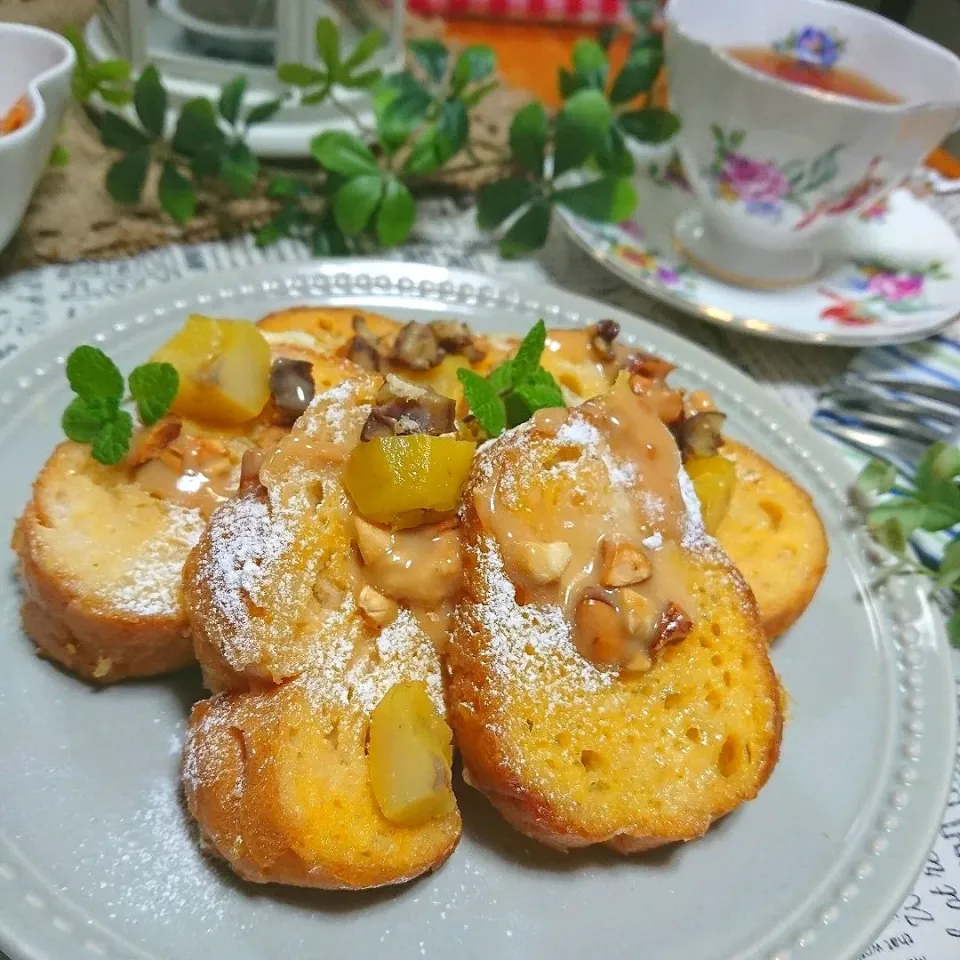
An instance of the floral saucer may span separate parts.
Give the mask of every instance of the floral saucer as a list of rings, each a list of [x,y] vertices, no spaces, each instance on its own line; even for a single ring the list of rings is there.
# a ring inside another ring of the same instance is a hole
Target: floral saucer
[[[907,187],[901,187],[837,231],[824,243],[825,265],[817,279],[788,289],[764,291],[730,285],[689,265],[674,249],[673,236],[676,219],[697,206],[676,157],[666,163],[639,164],[635,182],[640,202],[634,216],[618,225],[598,224],[561,210],[561,220],[572,239],[588,254],[637,289],[693,316],[747,333],[787,341],[837,345],[861,345],[905,342],[923,339],[949,324],[960,312],[960,239],[942,216]]]

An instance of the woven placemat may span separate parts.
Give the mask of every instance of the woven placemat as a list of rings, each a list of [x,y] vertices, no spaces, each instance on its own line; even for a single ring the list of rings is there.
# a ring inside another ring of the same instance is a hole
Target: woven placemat
[[[232,236],[263,225],[272,215],[273,203],[263,195],[263,181],[250,197],[204,209],[186,226],[177,226],[153,203],[147,202],[135,208],[121,207],[114,203],[104,188],[105,173],[114,157],[100,145],[95,129],[83,110],[73,105],[64,119],[60,139],[71,155],[68,165],[45,172],[17,235],[0,260],[0,273],[48,263],[117,258],[171,243],[195,242]],[[95,0],[0,0],[0,20],[27,22],[59,30],[70,23],[83,23],[95,11]],[[498,89],[478,107],[476,119],[485,140],[494,145],[506,143],[510,117],[529,96],[521,91]],[[472,190],[499,174],[501,168],[489,161],[497,154],[493,147],[480,146],[476,151],[478,163],[470,159],[426,184],[425,189]],[[422,19],[407,15],[407,36],[439,36],[443,29],[442,21]]]

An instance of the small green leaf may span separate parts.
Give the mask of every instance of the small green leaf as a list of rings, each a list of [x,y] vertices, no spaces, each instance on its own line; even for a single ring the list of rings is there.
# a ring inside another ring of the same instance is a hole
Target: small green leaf
[[[148,142],[148,138],[145,133],[125,120],[118,114],[111,112],[107,112],[102,115],[100,130],[101,141],[105,147],[129,151],[145,146]]]
[[[185,103],[181,110],[172,141],[172,150],[186,156],[194,156],[204,152],[221,148],[226,139],[217,122],[213,104],[204,98],[195,98]]]
[[[922,526],[926,515],[927,506],[920,501],[912,498],[899,498],[882,503],[870,510],[867,517],[868,526],[871,531],[881,526],[891,519],[897,519],[907,536]]]
[[[429,39],[415,39],[408,42],[408,48],[413,55],[417,63],[421,66],[428,77],[435,83],[441,83],[445,77],[448,65],[449,54],[446,46],[437,40]]]
[[[949,620],[947,625],[949,641],[955,648],[960,649],[960,610],[956,610],[952,615]]]
[[[535,200],[509,229],[499,244],[499,252],[505,259],[521,256],[543,247],[548,235],[551,217],[551,208],[545,200]]]
[[[361,89],[371,89],[382,77],[382,71],[377,68],[356,74],[342,75],[339,80],[340,85],[348,88]]]
[[[514,374],[513,361],[509,359],[504,361],[499,365],[488,375],[487,380],[500,395],[514,385]]]
[[[396,178],[391,176],[386,182],[382,201],[377,215],[376,226],[377,237],[381,245],[388,247],[402,243],[409,235],[416,217],[416,205],[413,197],[406,185]]]
[[[179,387],[179,376],[175,366],[164,362],[149,362],[136,367],[130,374],[128,380],[130,391],[135,401],[141,421],[148,426],[154,424],[167,413],[177,394]]]
[[[103,424],[114,417],[119,408],[118,400],[99,398],[88,399],[78,395],[69,404],[62,415],[61,424],[63,431],[69,439],[82,443],[89,443],[93,441]]]
[[[358,176],[350,180],[337,191],[333,199],[333,211],[337,224],[346,236],[352,236],[361,232],[366,227],[380,200],[383,190],[383,179],[377,173]]]
[[[352,252],[350,241],[343,234],[332,217],[326,217],[316,227],[311,238],[312,248],[314,256],[345,256]]]
[[[260,124],[268,121],[280,111],[284,104],[283,98],[265,101],[253,107],[247,114],[245,118],[245,123],[248,127]]]
[[[98,400],[112,401],[119,405],[124,393],[124,382],[122,374],[111,358],[98,348],[88,345],[81,345],[73,350],[67,358],[66,367],[66,375],[71,389],[79,396],[89,401]]]
[[[960,476],[960,447],[943,444],[942,448],[933,459],[931,466],[933,475],[941,479],[953,479]]]
[[[603,172],[619,176],[629,176],[634,173],[635,165],[633,157],[628,148],[623,134],[615,122],[610,128],[603,142],[596,153],[597,164]]]
[[[406,140],[424,120],[433,102],[432,96],[410,73],[404,73],[384,79],[374,91],[374,100],[378,129],[385,148],[390,152]]]
[[[70,153],[68,149],[61,144],[57,143],[54,146],[49,159],[49,163],[51,167],[58,168],[65,166],[70,162]]]
[[[144,129],[155,137],[162,137],[164,133],[167,107],[167,93],[161,81],[159,72],[155,66],[151,65],[143,70],[134,87],[134,104],[137,115]]]
[[[76,71],[79,73],[86,73],[89,69],[89,60],[84,39],[80,29],[74,24],[68,24],[61,32],[74,49],[77,59],[77,64]]]
[[[939,587],[951,587],[956,583],[960,582],[960,539],[956,539],[946,547],[937,572],[937,583]]]
[[[292,176],[284,174],[276,174],[269,181],[266,192],[269,197],[276,198],[285,198],[298,196],[310,191],[308,186],[302,181]]]
[[[119,410],[114,417],[103,425],[92,443],[92,456],[99,462],[106,465],[115,465],[127,454],[133,429],[132,417],[127,411]]]
[[[239,111],[247,85],[247,78],[241,74],[223,86],[218,103],[218,109],[221,117],[231,125],[235,125],[239,115]]]
[[[466,143],[469,129],[469,123],[467,109],[461,101],[455,100],[447,100],[442,104],[437,121],[437,128],[439,136],[445,141],[446,147],[443,162],[446,162],[460,151]]]
[[[447,142],[441,135],[438,127],[434,124],[427,127],[418,137],[414,143],[403,167],[404,172],[419,175],[427,174],[435,171],[441,167],[450,154]]]
[[[379,30],[374,29],[363,34],[352,51],[344,62],[345,71],[350,72],[370,59],[386,42],[385,35]]]
[[[602,147],[611,124],[612,114],[610,105],[599,91],[591,89],[577,91],[564,105],[558,114],[555,138],[554,178],[580,164]]]
[[[610,94],[610,101],[614,104],[626,103],[642,93],[646,93],[651,89],[663,64],[663,55],[661,50],[654,48],[643,48],[632,54],[622,68],[615,81]]]
[[[897,476],[896,468],[882,460],[875,458],[866,464],[860,472],[856,480],[857,488],[867,493],[885,494],[891,490],[896,482]]]
[[[259,160],[244,142],[238,141],[230,146],[222,159],[220,175],[237,197],[247,197],[254,187],[259,170]]]
[[[491,80],[485,83],[480,84],[470,91],[466,93],[462,93],[459,98],[462,103],[469,109],[475,106],[488,96],[492,92],[500,86],[498,80]]]
[[[521,383],[516,386],[516,391],[523,393],[529,403],[533,404],[533,412],[544,407],[552,407],[565,406],[562,390],[557,382],[549,371],[542,367],[538,366]]]
[[[619,223],[628,218],[636,208],[637,198],[632,183],[628,178],[605,176],[587,183],[557,191],[554,195],[556,202],[578,215],[594,221]]]
[[[99,84],[103,82],[122,83],[129,81],[131,73],[131,64],[127,61],[118,59],[105,61],[95,65],[89,70],[89,77]]]
[[[538,177],[542,176],[545,150],[548,134],[548,120],[544,107],[537,101],[532,101],[517,112],[512,121],[509,132],[509,141],[512,157],[526,169]]]
[[[295,87],[310,87],[327,83],[328,75],[326,71],[298,63],[283,63],[277,69],[278,78],[283,82]]]
[[[219,176],[222,168],[224,157],[220,150],[215,148],[202,150],[189,157],[190,169],[196,179],[200,179]]]
[[[658,5],[656,0],[632,0],[628,4],[628,11],[632,20],[634,25],[638,28],[641,35],[647,32],[658,10]]]
[[[280,226],[273,219],[259,229],[254,235],[256,246],[259,248],[267,247],[281,238],[284,234]]]
[[[872,535],[876,541],[896,555],[901,556],[906,552],[907,534],[899,515],[889,516],[880,523],[871,526]]]
[[[347,177],[352,177],[362,174],[378,173],[376,159],[366,145],[356,137],[348,133],[340,131],[329,131],[314,138],[310,143],[311,153],[324,168],[341,174]]]
[[[133,204],[139,202],[143,191],[150,159],[149,147],[144,146],[130,152],[116,161],[109,167],[106,177],[106,187],[111,197],[120,204]]]
[[[535,185],[528,181],[515,178],[510,178],[486,184],[479,189],[477,201],[477,218],[480,229],[493,230],[506,220],[520,208],[534,199],[537,191]]]
[[[332,78],[336,77],[340,68],[339,54],[340,50],[340,39],[338,29],[332,18],[324,17],[317,20],[315,30],[316,51],[319,58],[326,66],[328,72]]]
[[[490,382],[469,368],[463,367],[457,370],[457,376],[463,388],[465,398],[472,414],[490,437],[500,436],[506,425],[506,415],[503,402]]]
[[[190,180],[181,174],[171,160],[166,160],[162,167],[158,185],[158,198],[161,206],[172,218],[176,222],[180,224],[186,223],[193,217],[196,206],[196,197],[193,185]]]
[[[98,92],[105,102],[114,106],[122,107],[130,104],[133,98],[133,92],[128,90],[102,87]]]
[[[575,42],[572,55],[576,74],[589,86],[601,91],[605,88],[609,64],[606,54],[601,46],[592,39],[581,37]]]
[[[530,376],[539,366],[546,340],[546,327],[544,322],[541,318],[528,332],[520,344],[515,355],[512,360],[512,376],[514,384],[518,384]]]
[[[609,51],[610,47],[614,41],[620,34],[620,29],[617,25],[606,24],[599,27],[597,39],[600,45],[605,51]]]
[[[496,58],[492,49],[485,45],[470,45],[462,52],[454,67],[452,77],[452,88],[455,95],[460,93],[469,84],[485,80],[493,71],[496,64]]]
[[[960,522],[960,508],[951,505],[940,503],[931,503],[926,505],[923,520],[920,526],[926,531],[933,532],[948,530]]]
[[[618,122],[622,130],[639,141],[647,143],[661,143],[671,139],[680,128],[680,122],[676,115],[666,110],[654,106],[642,109],[628,112],[619,115]]]
[[[588,88],[588,83],[586,79],[578,75],[573,72],[561,67],[558,71],[558,85],[563,101],[568,99],[577,91]]]

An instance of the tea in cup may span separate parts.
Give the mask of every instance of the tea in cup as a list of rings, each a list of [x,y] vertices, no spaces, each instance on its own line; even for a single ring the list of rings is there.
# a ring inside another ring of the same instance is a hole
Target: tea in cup
[[[699,206],[680,217],[675,226],[676,246],[696,265],[728,281],[751,287],[772,288],[805,282],[820,271],[822,235],[894,189],[960,121],[960,57],[877,14],[833,0],[670,0],[666,13],[665,50],[671,105],[682,124],[676,145]]]

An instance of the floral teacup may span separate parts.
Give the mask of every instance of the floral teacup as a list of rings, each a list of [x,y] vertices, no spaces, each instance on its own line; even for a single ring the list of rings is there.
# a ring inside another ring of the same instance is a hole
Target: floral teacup
[[[821,262],[817,238],[846,217],[871,206],[901,182],[960,120],[960,57],[876,14],[832,0],[669,0],[665,45],[671,104],[683,123],[676,144],[700,208],[681,217],[675,227],[675,242],[692,262],[734,283],[770,288],[806,281],[817,273]],[[849,71],[895,97],[896,102],[856,99],[780,78],[745,64],[730,54],[731,49],[765,50],[791,58],[799,68]]]

